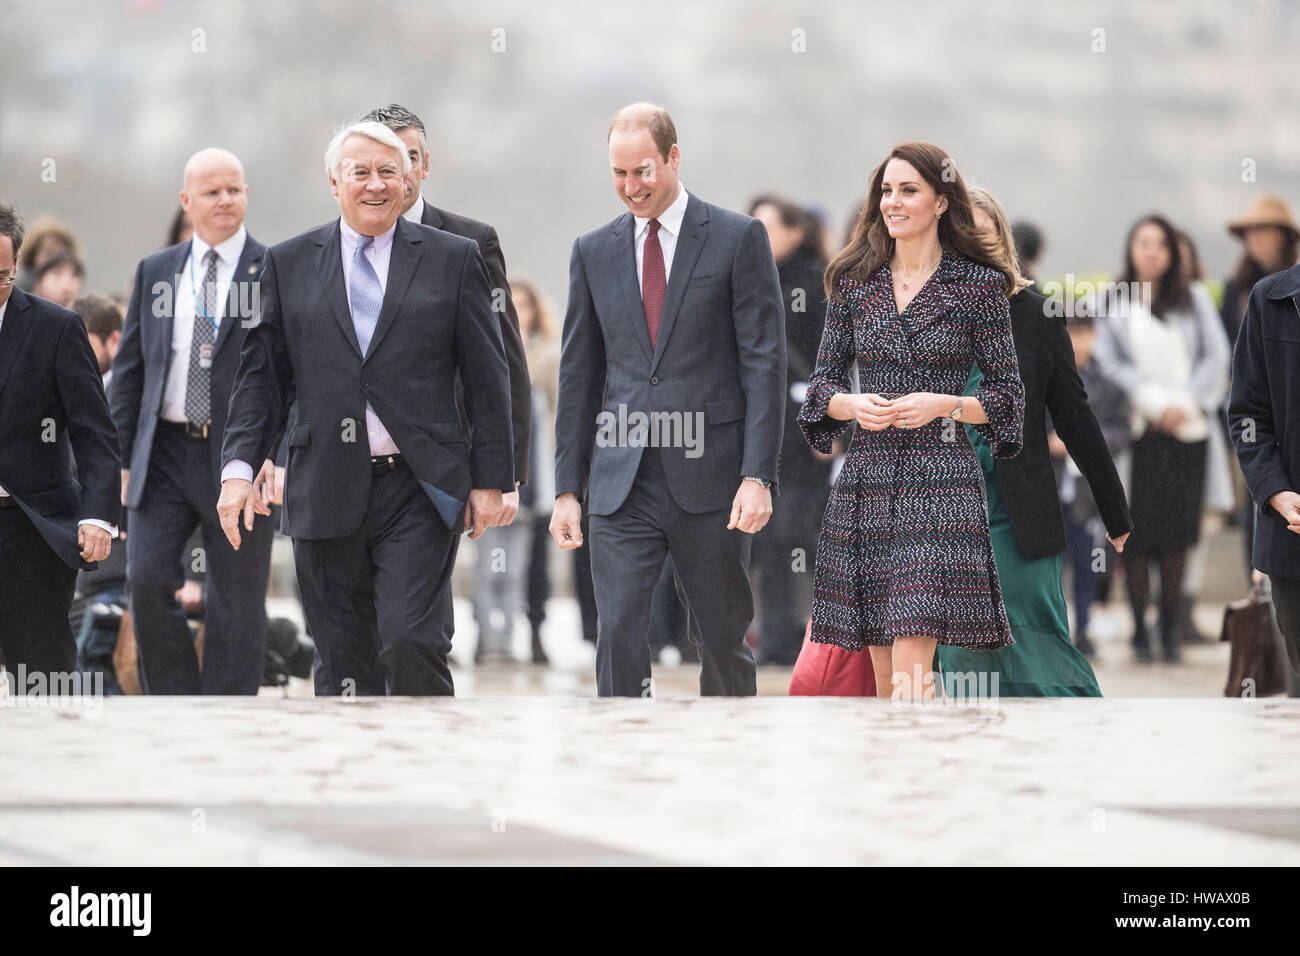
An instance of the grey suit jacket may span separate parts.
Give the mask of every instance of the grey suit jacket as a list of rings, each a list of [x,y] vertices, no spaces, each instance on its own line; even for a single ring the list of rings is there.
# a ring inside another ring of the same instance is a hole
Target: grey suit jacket
[[[776,482],[783,425],[786,367],[784,309],[777,271],[765,229],[757,220],[704,202],[691,194],[673,257],[656,346],[652,348],[641,301],[634,242],[635,220],[630,212],[575,240],[571,256],[569,296],[563,334],[556,436],[556,494],[575,492],[593,515],[610,515],[621,506],[633,484],[645,446],[660,446],[670,493],[681,508],[694,514],[729,508],[743,475]]]

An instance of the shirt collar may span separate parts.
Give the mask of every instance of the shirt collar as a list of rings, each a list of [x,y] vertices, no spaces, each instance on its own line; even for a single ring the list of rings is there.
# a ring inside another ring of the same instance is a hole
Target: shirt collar
[[[411,222],[418,223],[422,223],[422,219],[425,203],[422,196],[419,196],[414,204],[403,214],[403,218]]]
[[[2,323],[9,303],[8,297],[3,303],[0,303],[0,323]],[[12,290],[9,297],[12,298]]]
[[[684,186],[679,183],[679,192],[677,197],[674,201],[658,218],[661,230],[666,230],[675,237],[680,234],[681,227],[689,199],[689,195]],[[637,226],[635,231],[638,236],[648,227],[649,218],[634,217]]]
[[[243,249],[247,235],[245,227],[241,224],[237,232],[227,239],[215,246],[211,246],[199,237],[196,232],[192,238],[192,255],[196,262],[202,263],[209,249],[215,249],[222,263],[233,268],[237,263]]]
[[[385,233],[374,237],[373,249],[377,253],[392,245],[396,229],[396,221]],[[340,225],[342,240],[348,244],[349,249],[355,249],[361,238],[360,234],[351,228],[344,220],[340,218]]]

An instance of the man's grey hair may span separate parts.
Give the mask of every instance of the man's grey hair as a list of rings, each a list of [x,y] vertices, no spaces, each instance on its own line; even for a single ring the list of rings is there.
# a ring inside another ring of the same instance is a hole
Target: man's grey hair
[[[370,111],[362,116],[358,117],[356,121],[367,121],[381,123],[396,133],[406,129],[411,128],[417,130],[422,154],[428,153],[428,147],[425,126],[416,114],[402,106],[394,103]]]
[[[25,236],[25,226],[21,211],[16,203],[8,203],[0,202],[0,236],[7,236],[11,239],[13,247],[12,251],[15,264]]]
[[[366,137],[396,150],[401,158],[401,173],[404,177],[410,172],[411,162],[405,146],[389,127],[381,123],[365,120],[349,123],[338,129],[326,150],[324,158],[327,173],[335,179],[341,178],[342,149],[345,143],[350,137],[358,135]]]

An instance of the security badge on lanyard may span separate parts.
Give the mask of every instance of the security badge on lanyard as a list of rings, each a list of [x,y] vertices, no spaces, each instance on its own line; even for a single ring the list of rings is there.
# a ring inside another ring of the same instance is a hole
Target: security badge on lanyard
[[[218,324],[215,318],[209,314],[201,301],[197,291],[197,284],[194,277],[193,256],[191,253],[189,264],[189,271],[191,283],[191,291],[194,299],[196,314],[201,315],[213,326],[214,338],[218,330]],[[199,349],[199,367],[204,370],[208,370],[212,367],[215,354],[215,343],[201,343]]]

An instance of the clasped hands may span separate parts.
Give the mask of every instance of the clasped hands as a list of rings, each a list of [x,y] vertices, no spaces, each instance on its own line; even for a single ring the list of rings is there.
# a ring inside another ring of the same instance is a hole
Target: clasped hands
[[[956,399],[952,396],[926,392],[913,392],[892,400],[886,399],[875,393],[858,393],[845,396],[845,401],[854,421],[861,427],[870,431],[881,431],[887,428],[914,429],[930,423],[935,419],[948,415],[956,405]]]

